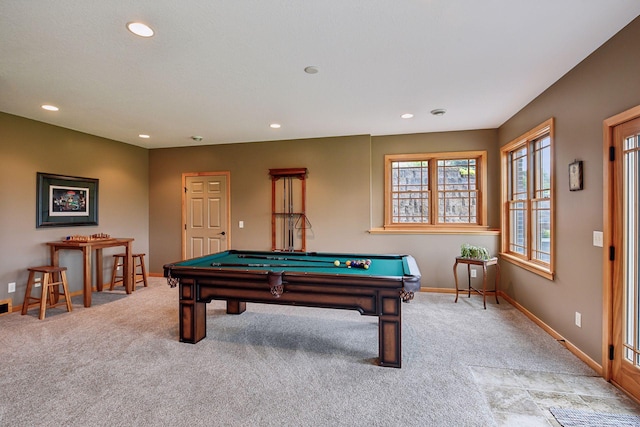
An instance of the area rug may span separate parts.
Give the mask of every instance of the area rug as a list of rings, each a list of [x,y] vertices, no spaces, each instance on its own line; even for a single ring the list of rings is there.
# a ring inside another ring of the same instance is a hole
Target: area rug
[[[640,416],[621,414],[614,414],[572,409],[559,408],[551,407],[550,411],[559,423],[564,427],[625,427],[640,426]]]

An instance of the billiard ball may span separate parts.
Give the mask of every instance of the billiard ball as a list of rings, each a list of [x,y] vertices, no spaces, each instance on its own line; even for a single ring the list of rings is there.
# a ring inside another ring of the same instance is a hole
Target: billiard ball
[[[335,266],[340,266],[340,262],[339,260],[335,260],[334,263]]]

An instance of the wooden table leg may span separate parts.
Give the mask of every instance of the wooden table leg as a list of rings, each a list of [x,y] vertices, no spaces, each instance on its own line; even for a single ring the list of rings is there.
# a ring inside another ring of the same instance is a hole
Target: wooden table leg
[[[246,310],[246,302],[238,300],[227,300],[226,305],[227,308],[226,311],[227,314],[241,314],[245,312]]]
[[[484,263],[482,264],[483,272],[483,301],[485,311],[486,309],[486,294],[487,290],[486,286],[487,278],[487,272],[486,263]]]
[[[123,270],[123,284],[125,288],[126,293],[131,294],[135,285],[135,280],[132,280],[133,269],[132,252],[132,247],[131,242],[127,242],[125,246],[125,256]]]
[[[456,260],[455,264],[454,262],[453,270],[455,283],[456,291],[456,297],[454,303],[457,303],[459,293],[458,282],[457,270],[458,260]]]
[[[194,280],[190,279],[181,279],[179,283],[179,327],[180,341],[194,344],[206,337],[206,303],[197,301],[196,284]]]
[[[51,265],[54,266],[58,266],[59,264],[59,256],[58,252],[54,246],[51,246],[50,249],[50,253]]]
[[[102,248],[96,248],[96,283],[98,292],[103,292],[103,253]]]
[[[83,287],[84,307],[90,307],[92,302],[92,282],[91,259],[91,248],[86,246],[82,247],[83,265]]]
[[[396,294],[383,294],[379,296],[381,311],[379,315],[379,364],[382,366],[394,367],[401,368],[401,301]]]
[[[51,265],[54,266],[58,266],[59,264],[59,255],[55,248],[51,247],[50,246],[50,251]],[[54,299],[51,304],[57,304],[59,297],[59,292],[58,287],[56,287],[56,291],[58,291],[54,293]]]
[[[496,274],[495,279],[495,293],[496,303],[499,304],[498,296],[498,292],[500,279],[500,267],[498,263],[497,262],[493,265],[495,265],[495,270]]]

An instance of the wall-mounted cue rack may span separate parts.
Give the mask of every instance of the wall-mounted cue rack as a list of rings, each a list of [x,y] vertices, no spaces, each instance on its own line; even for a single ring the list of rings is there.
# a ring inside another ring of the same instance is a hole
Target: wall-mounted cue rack
[[[308,172],[306,168],[288,168],[284,169],[270,169],[269,172],[272,182],[272,251],[306,251],[306,229],[311,227],[306,215],[306,177]]]

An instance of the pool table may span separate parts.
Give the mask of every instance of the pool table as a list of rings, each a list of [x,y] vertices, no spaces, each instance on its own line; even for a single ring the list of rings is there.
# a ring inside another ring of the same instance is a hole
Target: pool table
[[[164,275],[171,286],[179,286],[179,319],[180,341],[194,344],[206,337],[206,303],[216,300],[226,300],[227,314],[240,314],[245,311],[247,302],[357,310],[362,314],[378,317],[379,362],[380,366],[401,367],[401,301],[408,302],[420,288],[421,274],[413,257],[409,255],[387,255],[299,252],[271,252],[230,250],[205,256],[164,265]],[[366,259],[372,260],[368,267],[346,267],[346,261],[357,261]]]

